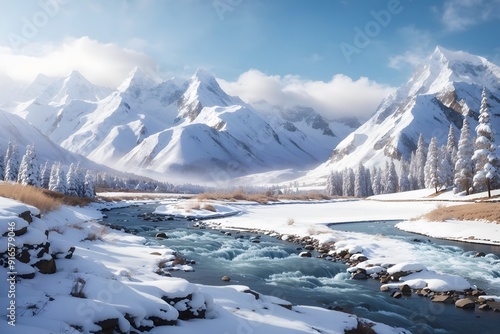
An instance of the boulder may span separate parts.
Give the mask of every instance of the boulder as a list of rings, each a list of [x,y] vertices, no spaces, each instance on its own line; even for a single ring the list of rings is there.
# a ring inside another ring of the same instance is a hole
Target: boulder
[[[312,245],[308,244],[309,245],[305,245],[304,248],[305,250],[309,250],[310,251],[315,249],[316,248]]]
[[[113,333],[115,329],[118,329],[119,320],[116,318],[110,318],[112,319],[108,319],[100,321],[95,323],[97,326],[101,327],[101,330],[94,333],[104,334],[105,333]]]
[[[34,266],[38,268],[41,274],[52,274],[56,272],[56,264],[53,258],[49,259],[51,260],[46,260],[44,259],[37,262]]]
[[[352,272],[351,277],[351,278],[356,279],[364,279],[368,278],[368,275],[366,270],[362,268],[357,268],[356,270]]]
[[[299,257],[308,257],[308,258],[312,257],[312,254],[308,251],[304,252],[299,253]]]
[[[473,300],[466,298],[462,298],[464,299],[460,299],[455,302],[455,306],[458,308],[469,309],[473,309],[475,308],[475,304]]]
[[[485,303],[487,304],[483,304],[479,306],[479,310],[485,311],[492,310],[492,308],[489,304]]]
[[[446,295],[436,295],[432,297],[431,296],[431,301],[434,302],[442,303],[447,304],[451,304],[455,303],[455,301],[453,297]]]
[[[394,291],[391,295],[391,297],[398,299],[402,297],[403,295],[402,293],[398,291]]]
[[[224,276],[220,279],[225,282],[228,282],[232,279],[228,276]]]
[[[410,296],[412,292],[411,287],[406,284],[404,284],[399,286],[399,290],[401,291],[403,295],[408,296]]]
[[[168,237],[166,233],[164,232],[160,232],[156,234],[156,238],[167,239],[168,239]]]
[[[380,287],[380,291],[385,292],[390,291],[390,289],[387,285],[383,285]]]
[[[486,254],[483,252],[478,252],[473,256],[476,257],[485,257]]]
[[[34,220],[32,220],[31,212],[29,211],[25,211],[21,213],[18,216],[23,219],[29,223],[30,223]]]

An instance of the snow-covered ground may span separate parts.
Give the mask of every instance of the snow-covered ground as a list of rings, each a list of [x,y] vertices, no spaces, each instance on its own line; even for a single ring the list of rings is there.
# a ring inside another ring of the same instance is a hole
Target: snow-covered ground
[[[86,332],[94,331],[111,318],[123,333],[137,328],[144,330],[159,324],[176,321],[176,326],[157,326],[150,333],[244,332],[250,330],[261,333],[339,333],[358,325],[356,316],[314,307],[293,306],[291,310],[281,306],[292,307],[289,303],[274,297],[260,295],[257,300],[248,287],[229,285],[216,287],[192,284],[182,279],[157,275],[167,271],[159,267],[172,265],[175,255],[171,249],[147,244],[146,239],[104,227],[97,222],[101,216],[100,207],[124,206],[128,202],[104,203],[85,208],[63,207],[29,223],[18,216],[28,210],[34,215],[39,213],[37,209],[12,200],[0,198],[1,253],[8,251],[8,227],[14,222],[16,233],[13,241],[19,246],[35,246],[50,242],[49,252],[37,259],[39,250],[31,251],[28,265],[17,261],[15,270],[23,274],[36,274],[32,279],[21,278],[15,285],[15,327],[8,324],[9,293],[13,286],[2,284],[0,288],[0,333],[33,333],[70,332],[76,329]],[[499,225],[485,222],[436,222],[408,221],[440,206],[462,204],[462,201],[447,201],[417,200],[428,196],[429,190],[396,195],[380,196],[367,200],[340,200],[311,203],[299,203],[287,202],[264,205],[248,202],[229,203],[162,198],[156,213],[211,219],[209,223],[216,228],[245,229],[276,232],[282,235],[311,236],[321,243],[334,241],[337,251],[346,250],[353,254],[359,252],[370,259],[349,270],[361,268],[374,273],[381,268],[414,272],[402,279],[412,287],[428,287],[437,291],[466,289],[473,286],[464,278],[439,271],[439,264],[420,263],[421,255],[402,241],[379,235],[368,238],[361,233],[333,231],[326,225],[345,222],[388,220],[405,220],[398,226],[407,229],[418,229],[418,233],[431,234],[443,238],[474,239],[496,243],[500,241]],[[53,274],[41,274],[32,265],[50,253],[54,256],[57,269]],[[403,332],[380,324],[373,328],[381,333]],[[205,319],[178,320],[179,314],[185,314],[186,309],[193,318],[204,315]],[[1,267],[0,274],[8,278],[9,268]],[[65,258],[71,246],[75,247],[72,257]],[[395,284],[388,284],[387,288],[397,288]]]
[[[0,221],[3,235],[0,246],[0,253],[4,253],[11,247],[10,243],[28,249],[28,264],[15,261],[12,268],[0,267],[0,275],[4,278],[10,277],[9,270],[34,274],[33,279],[24,278],[0,285],[0,333],[67,333],[77,332],[90,333],[108,325],[123,332],[153,330],[149,333],[232,333],[253,331],[261,333],[338,333],[358,327],[358,318],[354,315],[308,306],[294,306],[283,300],[270,296],[256,296],[248,291],[248,287],[231,285],[216,287],[192,284],[183,279],[161,276],[156,273],[162,265],[168,265],[175,257],[173,251],[164,247],[147,245],[144,238],[107,228],[97,223],[102,214],[95,208],[77,208],[63,206],[59,209],[40,218],[33,217],[30,224],[18,216],[24,212],[39,213],[37,209],[12,200],[0,198]],[[31,266],[41,259],[51,258],[49,254],[56,258],[53,274],[43,274]],[[372,328],[378,333],[402,333],[407,331],[377,324]],[[45,251],[43,257],[39,258],[39,248],[35,253],[29,250],[41,246]],[[8,229],[11,224],[16,232],[9,241]],[[176,323],[176,327],[159,325]],[[186,319],[199,317],[206,319]]]

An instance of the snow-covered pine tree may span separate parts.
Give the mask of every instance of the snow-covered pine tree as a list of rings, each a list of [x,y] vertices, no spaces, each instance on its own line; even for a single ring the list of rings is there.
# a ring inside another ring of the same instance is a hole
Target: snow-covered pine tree
[[[42,165],[41,172],[41,183],[40,185],[42,188],[49,189],[49,185],[51,172],[51,166],[47,160],[43,166]]]
[[[51,171],[51,175],[49,185],[49,190],[50,190],[64,194],[68,193],[67,192],[67,184],[66,175],[63,168],[61,163],[60,162],[58,163],[53,165]]]
[[[95,193],[94,177],[90,171],[88,169],[85,175],[84,192],[83,198],[84,197],[91,198],[94,198],[96,194]]]
[[[478,192],[486,190],[488,191],[488,196],[491,197],[491,190],[498,182],[498,157],[496,152],[497,148],[494,142],[495,131],[490,122],[490,116],[485,89],[483,87],[479,119],[479,123],[475,130],[477,135],[475,142],[475,150],[472,158],[475,163],[475,174],[473,179],[474,185],[474,190]]]
[[[402,159],[401,158],[399,173],[399,178],[398,182],[399,186],[399,191],[401,192],[410,191],[411,187],[409,175],[409,164],[406,160]]]
[[[331,184],[331,192],[332,190],[331,196],[342,196],[343,194],[343,187],[342,189],[343,183],[343,177],[341,172],[335,171],[330,174],[331,178],[330,180]]]
[[[351,168],[345,168],[343,172],[343,183],[342,187],[343,191],[343,196],[354,196],[354,181],[355,177],[354,172]]]
[[[72,196],[78,196],[77,187],[77,176],[76,165],[73,163],[71,163],[68,171],[66,175],[67,184],[66,193],[67,195]]]
[[[0,146],[0,181],[3,181],[5,177],[5,161],[4,163],[5,158],[4,154]]]
[[[446,145],[441,147],[440,152],[440,178],[441,182],[445,187],[453,185],[454,181],[455,169],[455,165],[457,157],[457,148],[455,142],[455,136],[454,127],[451,123],[449,131]]]
[[[333,180],[334,176],[333,171],[331,171],[327,178],[326,183],[326,193],[328,196],[332,196],[334,195]]]
[[[21,162],[18,175],[17,182],[23,185],[28,185],[38,187],[40,187],[40,168],[37,159],[35,150],[34,145],[27,145],[26,150]]]
[[[416,172],[415,176],[417,185],[417,189],[421,189],[425,188],[425,171],[426,155],[425,146],[422,133],[421,135],[420,133],[415,154],[415,164]]]
[[[384,193],[388,194],[391,193],[395,193],[397,192],[398,184],[398,178],[395,165],[393,160],[391,158],[391,162],[386,162],[386,167],[384,175],[385,175],[384,184]]]
[[[17,181],[17,177],[18,175],[20,162],[19,159],[19,154],[16,142],[9,141],[7,150],[5,156],[5,176],[4,181]]]
[[[376,195],[381,194],[382,192],[382,171],[380,167],[376,167],[373,169],[372,176],[372,186],[373,194]]]
[[[468,196],[473,185],[474,165],[472,159],[474,153],[474,149],[469,127],[467,116],[464,116],[464,118],[460,136],[457,149],[457,160],[455,164],[454,192],[457,193],[465,191]]]
[[[434,188],[437,194],[440,184],[440,180],[439,176],[440,174],[439,167],[440,163],[439,158],[437,143],[437,138],[433,137],[430,142],[428,149],[427,157],[425,166],[424,170],[425,180],[425,188]]]
[[[365,177],[365,169],[361,162],[360,162],[357,167],[355,171],[354,193],[355,198],[356,197],[363,197],[367,196],[364,177]]]
[[[411,153],[409,165],[409,176],[408,176],[410,184],[410,190],[414,190],[418,189],[417,175],[418,173],[415,151]]]
[[[441,186],[447,187],[453,185],[454,175],[454,164],[452,159],[452,155],[449,152],[447,146],[443,145],[440,149],[438,153],[439,153],[439,178]]]
[[[85,180],[86,174],[83,168],[80,167],[80,163],[78,163],[76,167],[76,183],[77,193],[79,197],[85,197]]]
[[[372,182],[371,173],[369,169],[365,168],[364,171],[364,175],[363,179],[364,179],[363,185],[366,196],[371,196],[373,195]]]

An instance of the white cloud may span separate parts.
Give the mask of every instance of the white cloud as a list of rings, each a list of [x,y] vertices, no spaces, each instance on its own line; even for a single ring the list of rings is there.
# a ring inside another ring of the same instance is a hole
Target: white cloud
[[[380,103],[394,88],[371,81],[365,77],[355,80],[343,74],[336,74],[329,82],[305,80],[298,76],[288,75],[282,77],[275,75],[267,75],[257,70],[253,69],[240,75],[237,81],[229,82],[219,79],[222,88],[230,94],[238,96],[248,103],[258,102],[263,99],[272,104],[288,107],[298,106],[307,106],[311,107],[328,119],[333,119],[348,116],[356,116],[363,121],[373,114]]]
[[[500,0],[448,0],[444,3],[442,19],[441,17],[442,22],[449,31],[462,31],[467,29],[472,26],[494,19],[500,19]]]
[[[51,76],[66,76],[73,70],[79,71],[89,80],[95,84],[110,87],[116,87],[122,82],[133,67],[138,66],[145,70],[156,68],[156,63],[151,57],[139,52],[119,47],[115,44],[99,42],[86,37],[68,39],[59,44],[45,45],[37,49],[23,49],[20,54],[7,47],[0,47],[0,72],[4,72],[15,80],[28,83],[34,80],[39,73]]]
[[[409,65],[413,70],[423,59],[427,58],[435,47],[435,43],[432,35],[427,31],[418,29],[413,26],[406,26],[397,31],[401,38],[401,40],[410,41],[408,48],[408,50],[401,54],[393,56],[389,58],[388,67],[399,70],[406,69]]]

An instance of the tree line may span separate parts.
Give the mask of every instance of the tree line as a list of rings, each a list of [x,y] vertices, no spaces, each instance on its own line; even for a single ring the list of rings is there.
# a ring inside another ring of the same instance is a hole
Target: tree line
[[[463,192],[467,195],[476,192],[486,191],[491,198],[491,190],[500,188],[500,160],[497,154],[498,147],[495,143],[495,131],[490,122],[491,115],[489,111],[485,89],[483,89],[478,124],[475,129],[476,137],[472,138],[468,121],[468,115],[465,114],[458,143],[455,142],[454,126],[450,125],[447,142],[444,146],[438,147],[436,136],[430,139],[429,145],[425,147],[423,135],[419,136],[416,150],[412,152],[409,160],[401,159],[399,163],[399,172],[396,171],[396,165],[394,161],[386,162],[385,168],[377,167],[370,170],[364,167],[361,162],[356,168],[350,168],[339,171],[332,171],[327,178],[326,187],[327,194],[333,196],[348,196],[363,197],[380,194],[400,192],[428,188],[434,188],[436,192],[452,187],[455,193]]]
[[[5,154],[0,149],[0,180],[43,188],[71,196],[94,198],[96,194],[96,189],[104,189],[151,192],[201,192],[201,187],[188,184],[177,186],[172,184],[126,174],[120,176],[112,173],[92,171],[81,167],[79,163],[71,163],[68,167],[59,162],[51,162],[47,161],[43,164],[39,163],[34,145],[28,145],[24,154],[21,159],[16,142],[9,141]]]

